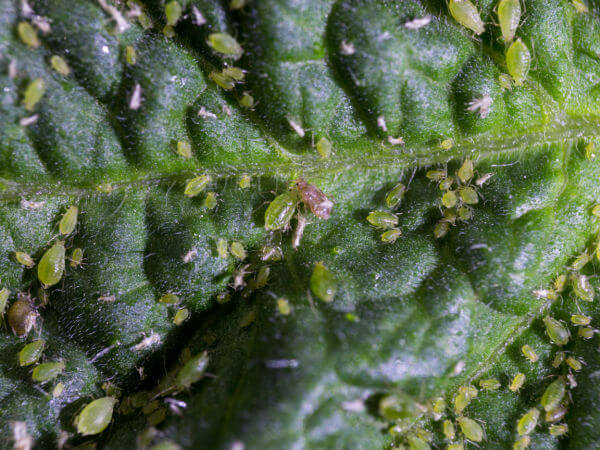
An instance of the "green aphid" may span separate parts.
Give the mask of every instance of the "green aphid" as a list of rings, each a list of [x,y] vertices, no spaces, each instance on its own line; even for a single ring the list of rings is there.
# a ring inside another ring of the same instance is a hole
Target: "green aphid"
[[[299,199],[297,193],[294,191],[288,191],[276,197],[270,203],[265,212],[264,220],[266,229],[272,231],[287,228],[296,210]]]
[[[478,195],[476,191],[473,187],[468,186],[466,187],[460,187],[458,191],[460,197],[463,202],[469,205],[477,204],[479,200]]]
[[[247,253],[245,249],[243,244],[237,241],[233,241],[235,242],[232,242],[229,249],[232,255],[236,258],[240,260],[242,260],[246,259],[247,255]]]
[[[29,296],[20,294],[16,302],[13,303],[8,310],[7,315],[7,322],[14,334],[20,337],[26,336],[35,325],[38,317],[38,313],[33,302]]]
[[[61,383],[57,383],[53,390],[52,395],[55,398],[59,397],[63,392],[65,387],[64,383],[60,382]],[[46,363],[49,364],[54,364],[52,363]],[[35,373],[35,368],[34,371]]]
[[[594,290],[589,281],[588,277],[582,274],[573,274],[571,277],[571,284],[573,291],[578,298],[584,301],[592,302],[594,299]]]
[[[501,386],[500,382],[496,379],[484,379],[479,382],[481,389],[486,390],[496,390],[500,388]]]
[[[204,190],[211,180],[210,176],[204,174],[194,178],[188,181],[185,187],[184,194],[189,197],[192,198],[200,194]]]
[[[517,431],[520,436],[527,435],[531,434],[537,425],[540,414],[539,410],[535,408],[532,408],[520,418],[517,424]]]
[[[566,405],[564,404],[563,404],[551,410],[546,412],[545,417],[545,421],[550,423],[557,422],[563,419],[567,413],[568,409]]]
[[[531,55],[527,47],[519,37],[517,40],[512,43],[506,53],[506,62],[509,74],[513,77],[514,83],[517,86],[522,86],[527,78],[531,64]]]
[[[559,293],[563,291],[565,287],[567,280],[567,276],[564,274],[560,274],[556,279],[554,283],[554,290]]]
[[[578,13],[588,13],[589,9],[584,0],[572,0],[572,4]]]
[[[209,361],[208,353],[205,350],[204,352],[191,357],[178,372],[175,380],[176,388],[180,390],[189,388],[193,384],[198,381],[203,377]]]
[[[33,259],[28,253],[18,251],[16,252],[15,253],[15,258],[19,264],[20,264],[30,269],[34,267],[35,263]]]
[[[84,252],[80,247],[74,249],[71,255],[70,261],[70,265],[72,268],[76,268],[82,264]]]
[[[446,449],[447,450],[464,450],[464,445],[461,441],[460,443],[453,443],[448,445]]]
[[[565,358],[565,353],[562,351],[560,351],[556,353],[552,363],[553,368],[557,368],[564,362]]]
[[[70,206],[65,213],[59,223],[59,232],[63,235],[69,235],[74,231],[77,224],[78,218],[78,213],[79,211],[77,206]]]
[[[7,288],[4,288],[0,289],[0,323],[1,323],[4,313],[5,313],[8,302],[9,297],[11,292]]]
[[[167,293],[163,295],[159,298],[159,302],[168,305],[176,305],[180,303],[181,299],[176,294],[172,293]]]
[[[326,159],[330,157],[332,153],[332,143],[325,137],[321,137],[318,141],[316,145],[316,149],[319,154],[322,158]]]
[[[291,305],[290,305],[288,300],[284,298],[278,298],[277,301],[277,308],[280,315],[286,316],[290,314],[291,312]]]
[[[481,442],[483,439],[484,433],[483,429],[479,423],[469,418],[465,417],[458,417],[457,420],[462,432],[467,439],[473,442]]]
[[[239,82],[243,81],[245,77],[245,73],[243,69],[234,66],[230,66],[223,69],[221,73],[225,76],[226,76],[233,79],[234,80]]]
[[[535,351],[530,345],[526,344],[524,345],[523,345],[521,349],[522,353],[525,357],[527,359],[532,363],[534,363],[538,361],[539,357]]]
[[[248,0],[231,0],[229,5],[230,9],[230,10],[234,10],[241,9],[246,5],[247,1]]]
[[[267,266],[261,266],[257,274],[256,279],[256,287],[257,289],[261,289],[265,287],[268,282],[270,274],[270,268]]]
[[[385,199],[386,203],[389,208],[395,208],[400,205],[404,197],[407,190],[406,186],[402,183],[398,183],[398,184],[388,192]]]
[[[571,268],[576,271],[578,271],[582,269],[586,264],[590,262],[592,258],[591,257],[587,252],[583,253],[577,257],[575,259],[571,264]]]
[[[454,178],[452,177],[448,177],[442,180],[441,180],[438,187],[439,187],[440,191],[447,191],[451,189],[454,183]]]
[[[442,416],[446,408],[446,403],[444,399],[444,398],[439,397],[434,403],[432,409],[434,416],[434,420],[439,420]]]
[[[584,339],[590,339],[594,337],[595,331],[593,328],[589,327],[579,327],[577,335],[580,337]]]
[[[74,422],[77,429],[77,432],[85,436],[99,434],[109,425],[112,419],[113,411],[115,405],[118,401],[113,397],[108,396],[97,399],[86,405],[76,418]]]
[[[466,159],[458,170],[457,175],[460,181],[464,184],[469,182],[473,178],[474,174],[474,165],[472,160]]]
[[[521,388],[526,380],[526,376],[522,373],[518,373],[513,379],[509,387],[509,389],[513,392],[518,392]]]
[[[190,159],[192,156],[192,150],[190,142],[186,140],[184,141],[179,141],[177,142],[176,153],[186,159]]]
[[[224,32],[219,33],[211,33],[208,37],[208,45],[216,51],[226,56],[231,58],[238,59],[243,53],[243,49],[239,44],[236,39],[229,34]]]
[[[213,71],[209,73],[209,78],[219,86],[226,90],[230,90],[234,88],[236,83],[234,79],[220,72]]]
[[[96,190],[103,193],[109,193],[113,192],[114,188],[110,183],[101,183],[96,186]]]
[[[509,44],[513,40],[521,18],[521,7],[520,0],[501,0],[498,5],[498,18],[504,42]]]
[[[552,342],[558,345],[562,346],[567,344],[569,340],[570,334],[567,328],[559,321],[547,315],[543,320],[546,328],[546,331]]]
[[[241,176],[238,182],[239,187],[242,189],[246,189],[250,187],[251,186],[252,178],[250,175],[245,174]]]
[[[584,149],[585,151],[585,155],[587,160],[594,160],[596,156],[596,147],[594,142],[591,142],[586,145]]]
[[[452,149],[455,143],[453,138],[448,138],[446,139],[444,139],[440,144],[440,148],[443,150],[447,150],[445,151]]]
[[[541,399],[541,404],[545,411],[550,411],[554,409],[559,406],[566,393],[566,385],[565,381],[563,377],[559,377],[549,385],[544,392]]]
[[[513,450],[524,450],[528,448],[531,442],[531,440],[530,436],[526,435],[522,436],[516,440],[513,444]]]
[[[182,7],[177,1],[173,0],[165,5],[165,13],[167,25],[171,26],[175,26],[179,20],[181,16],[182,12]]]
[[[441,201],[442,201],[442,205],[446,208],[452,208],[457,205],[458,199],[455,192],[456,191],[448,191],[443,194]]]
[[[454,409],[457,414],[462,414],[463,411],[478,394],[478,390],[473,386],[469,385],[470,386],[460,386],[458,392],[454,399]]]
[[[568,433],[568,425],[566,424],[555,424],[550,426],[549,431],[551,436],[558,437],[563,436]]]
[[[127,64],[131,65],[135,65],[137,62],[137,53],[134,47],[130,45],[126,46],[125,56]]]
[[[165,25],[162,31],[164,36],[168,38],[173,38],[175,35],[175,30],[173,26],[169,25]]]
[[[476,34],[479,35],[483,33],[485,29],[484,23],[482,21],[477,8],[470,0],[449,0],[448,7],[451,15],[461,25],[471,30]]]
[[[184,322],[190,317],[190,312],[187,308],[178,309],[173,318],[173,323],[177,326],[181,325]]]
[[[57,55],[53,55],[50,59],[50,63],[53,69],[58,73],[64,76],[70,76],[71,70],[65,59]]]
[[[369,223],[376,228],[385,230],[386,229],[391,229],[397,226],[399,221],[397,216],[391,213],[384,211],[373,211],[366,218]]]
[[[437,223],[434,228],[433,232],[434,236],[437,240],[442,238],[448,233],[449,229],[449,225],[447,221],[443,220]]]
[[[46,251],[40,260],[37,270],[39,280],[46,289],[56,284],[62,279],[65,267],[65,249],[63,241],[57,241],[51,248]]]
[[[573,315],[572,315],[570,320],[574,325],[581,326],[588,326],[591,322],[591,317],[579,314],[575,314]]]
[[[41,43],[39,39],[36,30],[29,22],[23,21],[17,25],[17,31],[20,38],[23,43],[32,48],[36,48],[40,47]]]
[[[458,208],[458,218],[463,221],[467,221],[471,219],[473,215],[473,210],[468,207],[463,205]]]
[[[247,109],[251,109],[255,106],[254,97],[250,94],[248,92],[244,92],[239,100],[240,106]]]
[[[24,94],[22,103],[24,107],[27,111],[33,111],[38,102],[40,101],[44,94],[46,90],[46,84],[42,78],[36,78],[29,83],[26,88]]]
[[[228,257],[229,255],[228,247],[228,243],[226,239],[220,238],[219,240],[218,238],[216,245],[217,253],[218,257],[224,259]]]
[[[319,262],[314,267],[310,280],[310,287],[313,294],[319,299],[325,302],[329,302],[333,301],[337,287],[337,283],[332,273],[325,267],[323,263]]]
[[[215,192],[208,192],[204,200],[203,205],[205,208],[211,210],[215,208],[218,204],[217,195],[219,195]]]
[[[38,361],[42,354],[46,344],[46,341],[42,339],[39,339],[27,344],[23,348],[18,354],[19,366],[27,366],[35,363]]]
[[[56,362],[47,362],[40,364],[33,369],[32,376],[33,381],[41,383],[47,382],[54,379],[64,371],[65,367],[64,361],[60,361]]]
[[[453,422],[449,420],[445,420],[443,424],[443,431],[444,435],[448,440],[452,441],[455,439],[456,435],[455,428]]]
[[[565,361],[568,366],[575,371],[579,371],[582,370],[583,366],[581,361],[571,356],[568,356]]]
[[[428,443],[419,437],[417,436],[412,435],[408,437],[409,450],[430,450],[431,447],[430,447]]]
[[[438,169],[434,170],[430,170],[426,172],[426,176],[429,180],[433,181],[438,182],[446,178],[447,174],[446,170]]]
[[[390,244],[395,242],[401,235],[402,234],[401,230],[397,228],[392,228],[394,229],[388,230],[386,231],[381,234],[381,238],[382,242]]]

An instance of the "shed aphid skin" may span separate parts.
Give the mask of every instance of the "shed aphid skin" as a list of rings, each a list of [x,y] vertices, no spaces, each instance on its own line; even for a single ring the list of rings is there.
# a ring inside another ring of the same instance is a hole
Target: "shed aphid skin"
[[[519,37],[517,40],[512,43],[506,53],[506,62],[509,73],[512,77],[516,86],[522,86],[527,78],[531,64],[531,55],[527,47]]]
[[[571,274],[571,284],[573,291],[578,298],[584,301],[592,302],[594,299],[594,290],[589,281],[588,277],[582,274]]]
[[[570,356],[568,356],[565,361],[568,366],[573,370],[577,372],[578,371],[582,370],[583,366],[581,361],[578,359],[574,357]]]
[[[201,106],[199,110],[197,115],[200,117],[202,117],[204,119],[217,119],[217,115],[214,113],[208,110],[203,106]]]
[[[554,424],[549,427],[549,432],[551,436],[558,437],[566,435],[568,432],[568,425],[566,424]]]
[[[313,294],[319,299],[328,303],[333,301],[337,288],[337,283],[332,273],[327,269],[323,263],[319,262],[314,267],[310,280],[310,287]]]
[[[116,300],[116,296],[114,295],[102,295],[97,298],[97,301],[103,303],[114,303]]]
[[[20,207],[24,209],[31,210],[36,210],[42,208],[46,203],[46,201],[33,201],[22,198],[20,202]]]
[[[242,260],[246,259],[247,255],[247,253],[245,249],[243,244],[237,241],[233,241],[230,246],[229,249],[232,255],[236,258],[240,260]]]
[[[207,43],[212,49],[228,58],[238,59],[242,56],[243,52],[242,48],[234,37],[227,33],[222,32],[220,33],[213,33],[209,34],[208,38]]]
[[[287,228],[296,210],[299,199],[297,193],[293,191],[288,191],[276,197],[268,206],[264,214],[265,229],[273,231]]]
[[[175,26],[179,20],[182,14],[182,6],[176,1],[174,0],[169,2],[165,6],[165,11],[166,21],[167,25],[171,26]]]
[[[139,83],[135,83],[134,89],[131,96],[129,103],[129,108],[134,111],[139,109],[142,105],[143,99],[142,95],[143,91],[140,84]]]
[[[32,373],[32,377],[33,381],[40,383],[44,383],[52,380],[59,376],[63,372],[65,368],[65,361],[59,361],[57,362],[47,362],[37,365],[34,369]]]
[[[333,202],[320,190],[313,185],[305,182],[302,178],[296,179],[296,187],[300,195],[302,201],[311,211],[314,215],[321,219],[326,220],[329,218],[333,207]]]
[[[528,448],[531,442],[531,437],[527,435],[519,437],[514,443],[513,446],[513,450],[524,450]]]
[[[46,341],[42,339],[38,339],[27,344],[19,351],[18,356],[19,366],[26,366],[31,365],[37,362],[41,356],[46,345]]]
[[[131,347],[131,350],[136,351],[141,351],[146,350],[161,343],[161,338],[158,334],[153,331],[149,335],[145,337],[137,344]]]
[[[205,350],[204,352],[193,356],[188,360],[178,372],[175,381],[175,386],[177,390],[187,389],[202,378],[208,365],[209,361],[208,353]]]
[[[400,136],[398,137],[388,136],[387,139],[388,143],[392,145],[404,145],[405,143],[404,139]]]
[[[290,126],[296,133],[302,139],[305,135],[305,131],[301,125],[294,120],[290,118],[288,121]]]
[[[71,70],[65,59],[58,55],[53,55],[50,59],[51,66],[56,72],[64,76],[68,76],[71,74]]]
[[[190,159],[192,156],[192,150],[191,145],[188,140],[177,141],[176,153],[186,159]]]
[[[570,334],[567,328],[559,321],[547,315],[543,320],[546,328],[546,331],[552,342],[558,345],[562,346],[567,344],[569,340]]]
[[[198,195],[204,190],[211,180],[210,175],[203,174],[192,179],[187,182],[184,191],[184,195],[190,198],[196,197]]]
[[[578,13],[587,13],[590,11],[589,10],[584,0],[572,0],[572,4]]]
[[[26,336],[35,325],[39,314],[38,313],[33,302],[29,296],[25,294],[19,294],[17,301],[12,304],[8,310],[7,315],[7,322],[13,333],[19,337]]]
[[[526,376],[522,373],[518,373],[513,379],[509,387],[509,390],[513,392],[518,392],[524,384],[526,379]]]
[[[316,147],[316,149],[319,154],[322,158],[327,159],[331,156],[332,152],[332,145],[330,141],[325,137],[321,137],[317,142]]]
[[[172,293],[167,293],[163,295],[159,298],[159,302],[168,305],[176,305],[180,303],[181,299],[176,294]]]
[[[37,104],[43,96],[46,90],[46,85],[45,81],[41,78],[37,78],[31,81],[30,81],[25,90],[22,103],[24,108],[28,111],[34,111]]]
[[[527,435],[531,434],[537,425],[540,414],[539,410],[535,408],[532,408],[520,418],[517,424],[517,431],[520,436]]]
[[[299,247],[302,236],[303,236],[304,230],[308,222],[305,216],[299,213],[297,216],[297,223],[293,233],[292,240],[292,248],[296,249]]]
[[[386,230],[387,229],[391,229],[397,227],[399,221],[397,216],[391,213],[384,211],[373,211],[367,216],[366,220],[373,226],[378,229]]]
[[[463,26],[471,30],[476,34],[479,35],[483,33],[485,29],[484,24],[480,17],[478,9],[470,0],[450,0],[448,4],[450,13],[457,22]]]
[[[453,441],[455,439],[456,435],[454,424],[449,420],[445,420],[443,424],[443,431],[444,435],[449,441]]]
[[[19,37],[23,43],[32,48],[36,48],[40,47],[41,43],[39,39],[36,31],[34,27],[30,23],[25,21],[21,21],[17,26],[17,30]]]
[[[33,259],[28,253],[18,251],[16,252],[15,253],[15,258],[18,263],[30,269],[34,267],[35,263]]]
[[[457,420],[462,432],[467,439],[473,442],[481,442],[483,439],[484,433],[483,429],[479,423],[469,418],[465,417],[458,417]]]
[[[550,411],[558,407],[562,401],[566,393],[566,385],[565,381],[563,377],[559,377],[549,385],[544,392],[541,398],[541,404],[545,411]]]
[[[107,396],[95,400],[86,405],[75,419],[74,422],[78,433],[85,436],[99,434],[109,425],[112,419],[113,411],[115,405],[118,401],[113,397]]]
[[[521,18],[521,7],[520,0],[501,0],[498,5],[498,18],[504,42],[508,44],[513,40]]]
[[[63,235],[69,235],[74,231],[77,224],[78,216],[79,211],[77,206],[70,206],[65,213],[59,223],[59,232]]]
[[[412,20],[405,23],[404,26],[408,29],[413,30],[417,30],[426,26],[431,22],[432,18],[431,16],[427,15],[421,18],[416,18]]]
[[[39,280],[45,288],[51,287],[59,282],[62,278],[65,267],[65,249],[63,241],[57,241],[51,248],[46,251],[40,260],[37,270]]]
[[[488,181],[494,174],[492,173],[487,173],[479,177],[475,182],[475,184],[480,187]]]
[[[522,353],[525,357],[527,359],[532,363],[533,363],[537,362],[539,358],[537,354],[533,348],[527,344],[526,344],[522,346],[521,351]]]
[[[406,185],[399,183],[391,189],[386,196],[386,205],[390,208],[395,208],[399,206],[405,195],[407,190]]]
[[[402,234],[401,230],[397,228],[393,228],[391,229],[386,231],[381,234],[381,241],[387,244],[391,244],[395,242]]]
[[[481,389],[486,390],[496,390],[500,388],[501,386],[500,382],[496,379],[484,379],[479,382]]]
[[[485,119],[489,115],[490,109],[493,103],[493,100],[489,94],[484,94],[482,97],[471,100],[467,105],[466,110],[470,112],[474,112],[478,111],[480,118]]]

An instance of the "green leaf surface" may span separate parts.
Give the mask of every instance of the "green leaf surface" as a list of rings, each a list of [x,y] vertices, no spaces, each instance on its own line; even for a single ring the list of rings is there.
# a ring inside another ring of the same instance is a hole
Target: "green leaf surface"
[[[517,35],[532,52],[532,67],[523,86],[503,86],[500,76],[508,73],[495,1],[475,1],[486,31],[478,37],[455,21],[442,0],[250,0],[234,11],[226,0],[178,0],[183,13],[169,38],[163,1],[30,0],[0,0],[0,287],[11,291],[8,307],[28,292],[34,300],[36,323],[25,337],[14,336],[7,313],[0,331],[0,448],[13,446],[15,422],[24,422],[37,448],[96,443],[99,449],[147,448],[168,440],[184,448],[263,449],[391,448],[406,445],[428,429],[434,449],[449,445],[432,405],[439,397],[448,405],[442,419],[457,420],[453,401],[460,387],[494,377],[502,384],[498,391],[480,391],[461,414],[482,422],[485,448],[513,448],[519,418],[537,406],[545,389],[557,375],[570,376],[566,437],[551,436],[543,413],[531,437],[531,448],[595,448],[600,440],[596,379],[599,368],[597,335],[583,340],[568,319],[579,312],[600,321],[598,305],[579,300],[570,285],[555,297],[542,295],[560,274],[588,276],[593,289],[598,290],[598,259],[577,270],[568,267],[581,252],[595,253],[600,221],[591,211],[600,200],[600,159],[594,155],[600,121],[600,1],[587,0],[585,13],[566,0],[525,0]],[[270,201],[290,189],[301,176],[335,203],[329,219],[318,219],[305,196],[287,230],[267,231],[264,216]],[[474,161],[475,174],[459,184],[476,189],[476,201],[463,206],[472,218],[443,221],[442,191],[428,170],[445,170],[458,190],[457,173],[465,160]],[[36,268],[27,268],[15,260],[15,252],[26,252],[37,262],[60,239],[67,251],[65,274],[43,301]],[[115,395],[121,394],[109,427],[98,436],[79,436],[73,420],[92,399]],[[65,361],[65,371],[45,384],[33,382],[30,367],[19,367],[17,354],[35,338],[47,341],[39,362]],[[551,365],[558,348],[548,337],[542,319],[548,314],[567,323],[572,337],[563,350],[586,361],[581,371]],[[177,389],[172,380],[185,361],[206,351],[210,360],[203,377],[189,388]],[[365,219],[374,210],[397,214],[400,237],[393,243],[382,242],[381,233]],[[336,288],[332,302],[324,302],[311,291],[311,277],[318,262],[328,269]],[[244,48],[238,61],[214,50],[208,43],[211,33],[228,33]],[[245,77],[230,91],[216,85],[209,75],[229,67],[242,67]],[[22,105],[26,88],[35,79],[43,79],[46,91],[30,112]],[[20,40],[17,26],[21,21],[32,22],[42,45],[33,49]],[[80,209],[74,233],[61,237],[58,223],[73,204]],[[187,181],[202,174],[211,177],[203,192],[191,198],[183,194]],[[408,189],[395,210],[386,207],[386,194],[400,182]],[[324,159],[314,147],[322,137],[332,143],[332,155]],[[50,59],[60,55],[71,69],[67,75],[54,71]],[[242,261],[222,246],[240,242],[248,254]],[[507,388],[519,371],[527,378],[517,394]],[[172,323],[177,310],[186,307],[191,317],[180,326]],[[531,364],[520,351],[528,343],[540,358]],[[264,258],[265,248],[282,248],[282,260]],[[178,142],[191,143],[191,158],[177,154]],[[256,281],[260,268],[271,269],[266,287]],[[83,249],[82,265],[69,264],[74,249]],[[239,105],[244,92],[255,98],[251,109]],[[158,300],[173,293],[182,301],[174,306]],[[217,206],[204,204],[209,192],[216,192]],[[127,47],[135,48],[135,65],[126,60]],[[449,228],[443,237],[433,235],[440,223]],[[307,221],[298,246],[297,231]]]

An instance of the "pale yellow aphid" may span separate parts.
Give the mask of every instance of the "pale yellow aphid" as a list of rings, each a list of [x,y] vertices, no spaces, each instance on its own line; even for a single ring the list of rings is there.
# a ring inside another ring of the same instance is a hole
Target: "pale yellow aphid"
[[[479,35],[483,33],[485,29],[484,23],[482,21],[477,8],[470,0],[450,0],[448,4],[449,10],[451,15],[458,23],[471,30],[476,34]]]
[[[62,218],[59,224],[59,230],[61,234],[66,236],[70,234],[74,231],[77,224],[78,214],[79,211],[77,206],[70,206],[65,213]]]
[[[458,177],[462,183],[466,183],[470,181],[473,177],[474,173],[474,168],[473,163],[470,159],[466,159],[463,163],[457,172]]]
[[[531,64],[531,55],[527,47],[519,37],[517,40],[512,43],[506,53],[506,62],[508,70],[513,79],[516,86],[522,86],[527,78]]]
[[[444,150],[450,150],[454,145],[454,140],[451,138],[446,138],[448,139],[444,139],[440,144],[440,148]]]
[[[316,149],[319,154],[321,157],[326,159],[330,157],[332,152],[332,145],[330,141],[325,137],[321,137],[317,143],[316,145]]]
[[[284,298],[278,298],[277,301],[277,307],[280,314],[286,316],[290,314],[291,312],[291,307],[288,300]]]
[[[63,57],[57,55],[53,55],[50,60],[51,65],[56,72],[64,76],[66,76],[70,75],[71,71],[71,70],[64,58],[61,58]]]
[[[526,379],[526,376],[522,373],[518,373],[513,379],[509,387],[509,389],[513,392],[518,392],[523,385]]]
[[[532,363],[533,363],[537,362],[539,358],[537,354],[533,348],[530,345],[526,344],[522,346],[521,350],[523,355]]]
[[[185,158],[186,159],[188,159],[192,157],[192,153],[191,144],[186,140],[182,141],[178,141],[177,144],[177,148],[176,150],[177,154]]]
[[[127,64],[131,65],[135,65],[137,61],[137,53],[134,47],[130,45],[126,47],[126,60]]]
[[[513,40],[521,18],[521,9],[520,0],[501,0],[498,5],[498,17],[501,30],[504,41],[508,44]]]

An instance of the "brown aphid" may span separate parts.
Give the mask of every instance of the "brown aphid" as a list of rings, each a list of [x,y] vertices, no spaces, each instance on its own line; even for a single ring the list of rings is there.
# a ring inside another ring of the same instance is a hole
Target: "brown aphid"
[[[35,306],[31,298],[28,294],[20,293],[18,297],[17,301],[12,304],[7,313],[7,321],[14,334],[20,337],[26,336],[35,324],[38,316],[39,315]]]
[[[296,182],[296,186],[301,196],[303,203],[310,208],[313,214],[322,219],[329,219],[333,205],[332,201],[328,199],[324,193],[313,185],[306,183],[303,178],[299,178]]]

